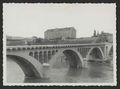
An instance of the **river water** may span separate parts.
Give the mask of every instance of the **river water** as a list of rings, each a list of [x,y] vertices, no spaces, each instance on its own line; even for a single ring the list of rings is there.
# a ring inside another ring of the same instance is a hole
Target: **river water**
[[[62,66],[56,65],[58,66],[49,69],[48,77],[49,75],[49,77],[41,79],[27,78],[25,78],[24,74],[21,68],[13,61],[9,59],[9,61],[7,58],[7,83],[34,83],[38,82],[36,83],[112,83],[113,81],[113,66],[111,64],[107,63],[103,63],[89,62],[87,64],[87,68],[83,68],[78,70],[72,69],[71,70],[67,67],[69,66]]]

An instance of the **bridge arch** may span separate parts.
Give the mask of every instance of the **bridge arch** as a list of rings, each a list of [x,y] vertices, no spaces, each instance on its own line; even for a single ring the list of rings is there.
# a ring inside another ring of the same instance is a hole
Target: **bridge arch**
[[[30,78],[28,77],[33,78],[42,78],[42,64],[41,64],[34,59],[35,58],[29,57],[28,56],[29,59],[26,58],[21,56],[12,54],[8,54],[7,57],[8,58],[9,58],[18,64],[24,73],[26,78],[27,77]]]
[[[113,56],[113,47],[112,45],[108,53],[109,56]]]
[[[32,56],[33,58],[33,52],[29,52],[29,56]]]
[[[73,49],[62,49],[64,50],[59,50],[51,59],[49,62],[50,66],[52,67],[56,61],[58,56],[59,56],[63,53],[67,58],[66,60],[70,61],[69,62],[69,67],[72,68],[79,68],[83,67],[83,59],[79,52],[77,50]]]
[[[55,52],[56,51],[52,50],[52,55],[56,54],[55,53]]]
[[[38,52],[36,50],[34,53],[34,57],[37,61],[38,59]]]
[[[109,50],[108,53],[108,57],[109,59],[113,59],[113,45],[112,45]]]
[[[86,57],[87,60],[89,60],[92,53],[94,53],[94,56],[95,58],[104,59],[104,54],[101,48],[99,47],[92,47],[88,52],[88,53]],[[96,56],[97,56],[97,57],[96,58]]]

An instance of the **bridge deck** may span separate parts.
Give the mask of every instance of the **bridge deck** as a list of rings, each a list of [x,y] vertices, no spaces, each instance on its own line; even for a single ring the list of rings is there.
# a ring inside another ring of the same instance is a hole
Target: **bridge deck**
[[[89,44],[61,44],[47,45],[23,45],[11,46],[7,46],[7,50],[9,48],[21,48],[26,47],[24,48],[29,47],[63,47],[67,46],[71,47],[75,46],[73,47],[78,46],[83,46],[81,47],[86,46],[103,46],[107,44],[111,44],[109,43],[91,43]]]

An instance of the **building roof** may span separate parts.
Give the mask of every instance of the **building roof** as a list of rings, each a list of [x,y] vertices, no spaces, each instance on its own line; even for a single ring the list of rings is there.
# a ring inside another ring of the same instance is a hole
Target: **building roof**
[[[102,33],[99,35],[104,35],[107,36],[112,35],[114,34],[108,33],[104,33],[106,32]]]
[[[6,39],[9,40],[20,40],[25,39],[23,37],[19,37],[13,36],[6,36]]]
[[[67,27],[63,28],[59,28],[49,29],[44,32],[47,32],[58,31],[62,31],[75,30],[76,31],[74,27]]]

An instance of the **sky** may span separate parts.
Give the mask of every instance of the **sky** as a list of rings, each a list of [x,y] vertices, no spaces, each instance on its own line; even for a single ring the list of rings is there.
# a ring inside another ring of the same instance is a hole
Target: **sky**
[[[35,36],[39,37],[44,38],[44,32],[48,29],[60,28],[69,27],[73,27],[77,30],[76,31],[77,38],[82,37],[89,37],[93,35],[94,30],[100,31],[98,32],[100,33],[102,31],[111,33],[115,33],[116,31],[116,5],[115,3],[107,4],[101,3],[103,4],[92,4],[88,3],[84,4],[80,3],[72,4],[49,4],[34,3],[29,4],[21,3],[4,3],[3,6],[3,31],[5,35],[14,36],[30,37]]]

